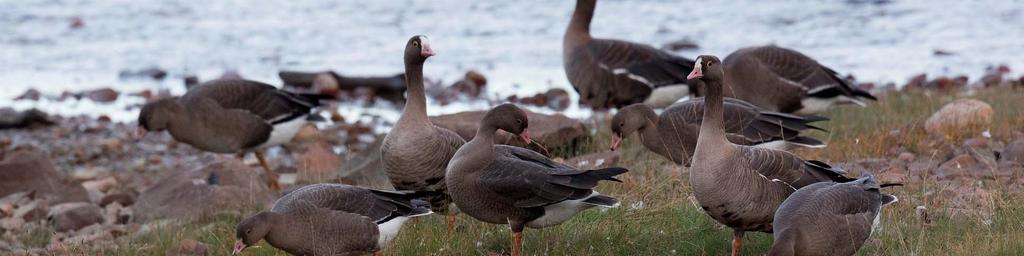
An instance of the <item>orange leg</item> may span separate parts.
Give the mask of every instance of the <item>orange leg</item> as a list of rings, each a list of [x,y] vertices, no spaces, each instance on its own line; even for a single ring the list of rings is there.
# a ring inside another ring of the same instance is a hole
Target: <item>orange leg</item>
[[[380,252],[382,251],[377,251],[372,254],[374,256],[380,256],[384,255]]]
[[[282,188],[278,180],[278,175],[270,169],[265,159],[261,150],[255,150],[254,153],[260,164],[265,170],[265,175],[268,181],[267,182],[270,189],[274,191],[280,191]]]
[[[512,237],[512,249],[511,256],[519,256],[521,255],[522,247],[522,232],[513,232]]]
[[[742,242],[743,234],[744,236],[744,231],[741,231],[737,230],[735,231],[734,232],[734,238],[732,246],[732,256],[736,256],[740,255],[740,251]]]
[[[447,218],[447,230],[448,234],[452,234],[454,232],[456,220],[456,214],[454,210],[449,208],[449,212]]]

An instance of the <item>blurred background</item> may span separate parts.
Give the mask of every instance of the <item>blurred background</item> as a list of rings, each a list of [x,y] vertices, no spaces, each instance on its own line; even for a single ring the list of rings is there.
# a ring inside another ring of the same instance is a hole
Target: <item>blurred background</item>
[[[142,98],[128,95],[146,89],[183,93],[186,76],[206,81],[228,74],[280,85],[277,73],[282,70],[315,71],[331,70],[349,76],[387,76],[403,72],[401,52],[407,39],[414,34],[429,35],[437,55],[426,62],[425,75],[436,83],[447,85],[460,79],[466,71],[476,70],[488,79],[482,97],[501,101],[512,95],[524,97],[559,87],[569,92],[572,104],[564,112],[573,117],[587,116],[589,112],[576,107],[576,95],[566,79],[562,67],[562,37],[575,1],[276,1],[236,1],[21,0],[0,2],[0,106],[22,109],[37,108],[49,113],[98,115],[105,114],[118,121],[132,121]],[[592,25],[593,36],[640,42],[672,50],[687,58],[702,54],[724,55],[745,46],[775,44],[800,51],[844,74],[852,75],[861,83],[902,85],[920,73],[932,77],[965,75],[973,82],[1000,65],[1012,68],[1024,67],[1024,28],[1024,3],[1012,0],[958,1],[720,1],[631,1],[601,0]],[[124,95],[112,102],[98,104],[88,100],[56,100],[65,91],[75,92],[108,87]],[[341,108],[346,117],[368,113],[390,119],[398,118],[398,110],[383,103],[357,108]],[[431,115],[489,106],[487,101],[466,100],[429,108]],[[14,100],[31,88],[45,96],[37,101]],[[1018,69],[1009,69],[1009,73],[1020,74]],[[543,107],[532,110],[551,112]]]

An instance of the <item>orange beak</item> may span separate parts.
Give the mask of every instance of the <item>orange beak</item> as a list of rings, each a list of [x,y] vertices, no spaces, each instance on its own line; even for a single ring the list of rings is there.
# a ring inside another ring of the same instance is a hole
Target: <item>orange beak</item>
[[[520,138],[526,143],[528,144],[532,144],[532,140],[530,139],[529,132],[527,131],[525,131],[520,134]]]
[[[243,250],[247,248],[247,247],[241,239],[238,239],[234,245],[234,248],[232,252],[232,255],[240,255]]]
[[[621,143],[622,139],[618,134],[613,134],[612,141],[610,149],[613,151],[617,150],[619,147]]]

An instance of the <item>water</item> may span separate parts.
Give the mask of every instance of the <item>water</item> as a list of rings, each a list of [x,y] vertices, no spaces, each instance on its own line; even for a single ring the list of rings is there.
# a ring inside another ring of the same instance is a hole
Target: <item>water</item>
[[[64,114],[107,114],[120,121],[133,121],[139,98],[123,96],[114,104],[98,104],[86,101],[12,101],[29,87],[50,94],[110,86],[126,93],[148,88],[164,88],[183,93],[182,76],[195,73],[203,80],[213,79],[226,70],[235,70],[245,77],[279,85],[278,70],[335,70],[348,75],[389,75],[402,71],[402,50],[407,39],[414,34],[429,35],[437,55],[426,62],[425,75],[449,84],[470,69],[479,70],[489,78],[487,94],[503,97],[514,94],[526,96],[555,87],[571,90],[562,70],[561,39],[575,1],[331,1],[327,0],[209,1],[170,0],[162,1],[94,0],[0,0],[0,102],[0,106],[31,107]],[[601,0],[591,30],[595,37],[624,39],[658,46],[689,36],[701,48],[677,53],[686,56],[711,53],[723,57],[737,48],[771,43],[796,49],[845,74],[853,74],[861,81],[902,83],[915,74],[944,75],[968,74],[972,79],[980,78],[986,66],[1006,64],[1018,75],[1024,66],[1024,1],[991,0],[969,1],[895,1],[885,4],[859,3],[872,1],[623,1]],[[165,81],[120,80],[118,72],[157,66],[171,73]],[[394,120],[398,113],[384,105],[364,109],[351,106],[342,109],[345,116],[372,113]],[[486,102],[461,103],[430,108],[431,115],[488,107]],[[565,112],[571,116],[586,116],[589,112],[574,106]],[[85,25],[78,29],[69,28],[73,18],[80,18]],[[934,56],[933,50],[954,52],[951,56]]]

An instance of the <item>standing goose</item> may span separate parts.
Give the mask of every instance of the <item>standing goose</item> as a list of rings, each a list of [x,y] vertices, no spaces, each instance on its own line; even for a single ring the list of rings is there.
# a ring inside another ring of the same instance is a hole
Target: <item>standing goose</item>
[[[381,157],[384,169],[392,184],[397,190],[426,191],[441,192],[429,198],[433,211],[445,212],[451,200],[445,192],[445,171],[449,162],[459,147],[465,144],[465,140],[452,131],[436,126],[429,121],[426,110],[426,100],[423,79],[423,65],[427,58],[434,55],[426,36],[418,35],[409,39],[405,48],[404,58],[406,71],[407,100],[399,120],[386,136],[381,147]],[[450,212],[448,219],[448,230],[451,231],[454,226],[454,212]]]
[[[154,101],[143,106],[138,117],[138,137],[142,139],[147,131],[160,131],[167,130],[175,140],[191,145],[197,149],[218,153],[241,153],[253,151],[266,173],[270,187],[276,190],[280,189],[276,176],[266,163],[261,150],[269,147],[288,143],[308,121],[320,118],[310,111],[319,105],[319,100],[326,96],[297,94],[278,89],[270,85],[254,81],[244,80],[213,80],[192,89],[179,98],[166,98]]]
[[[878,184],[869,173],[861,178],[848,183],[820,182],[804,187],[793,193],[779,208],[773,223],[775,229],[773,245],[768,255],[775,256],[818,255],[854,255],[873,232],[879,223],[881,206],[898,201],[895,196],[881,193],[880,188],[898,184]]]
[[[641,141],[645,147],[677,164],[689,166],[691,157],[697,142],[699,128],[703,117],[704,98],[697,98],[674,104],[657,115],[651,107],[640,103],[627,106],[615,114],[610,125],[613,133],[611,150],[617,149],[622,139],[637,131]],[[724,122],[728,140],[734,144],[783,150],[796,146],[815,148],[824,147],[824,143],[813,138],[800,136],[801,131],[807,129],[823,130],[807,123],[828,119],[812,115],[806,117],[767,111],[743,101],[726,97],[723,107],[727,118]],[[689,82],[696,86],[700,84],[700,79]]]
[[[590,25],[596,6],[596,0],[577,0],[575,9],[565,34],[563,44],[563,64],[568,79],[582,98],[593,108],[600,109],[611,107],[620,107],[643,101],[652,95],[652,90],[662,89],[667,93],[671,93],[676,96],[670,98],[678,99],[689,94],[689,90],[678,90],[680,86],[685,87],[686,80],[685,75],[693,66],[693,60],[676,56],[647,45],[617,40],[592,38],[590,34]],[[669,100],[670,104],[676,100]]]
[[[313,184],[296,190],[277,200],[270,211],[264,211],[243,220],[236,227],[236,242],[234,246],[233,254],[238,255],[246,248],[264,239],[273,246],[294,255],[357,255],[377,252],[386,246],[398,233],[402,224],[410,218],[431,214],[425,202],[413,199],[416,195],[397,192],[374,190],[339,184]]]
[[[836,104],[856,104],[864,107],[864,99],[877,100],[871,94],[857,87],[834,71],[802,53],[789,49],[771,45],[767,46],[743,48],[734,52],[725,58],[723,64],[727,72],[725,80],[729,82],[724,96],[741,99],[769,110],[789,113],[810,114],[823,112],[830,106]]]
[[[511,146],[494,144],[495,132],[499,129],[518,135],[525,141],[529,142],[528,134],[524,132],[529,125],[525,112],[511,104],[503,104],[489,111],[483,119],[474,138],[458,150],[448,167],[446,179],[453,201],[462,212],[482,221],[495,224],[508,224],[513,234],[512,245],[512,256],[518,256],[521,251],[522,232],[524,227],[541,228],[560,224],[581,211],[595,206],[614,207],[619,205],[618,199],[602,195],[593,190],[601,180],[619,181],[613,177],[628,171],[621,168],[611,168],[596,170],[579,170],[567,165],[556,162],[532,150]]]
[[[828,181],[849,181],[841,170],[833,169],[826,164],[816,161],[805,161],[789,152],[734,144],[729,141],[724,127],[723,82],[725,75],[718,57],[707,55],[698,56],[694,69],[687,77],[701,80],[707,92],[703,117],[689,175],[694,195],[704,211],[720,223],[734,229],[733,255],[739,255],[743,233],[747,231],[772,232],[772,222],[776,210],[781,203],[797,189],[817,182]]]

